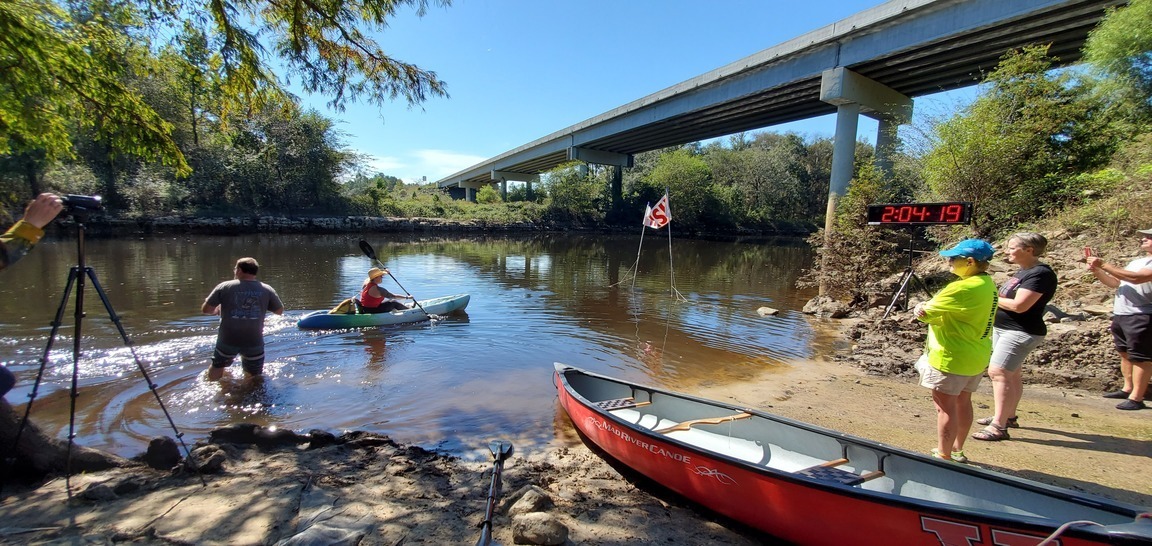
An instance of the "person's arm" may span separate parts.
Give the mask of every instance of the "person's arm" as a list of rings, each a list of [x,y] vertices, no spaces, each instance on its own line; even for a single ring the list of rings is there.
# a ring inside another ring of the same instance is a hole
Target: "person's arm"
[[[279,315],[283,315],[285,308],[275,289],[274,289],[266,285],[271,295],[269,302],[269,310],[275,314]]]
[[[203,314],[216,315],[220,313],[220,309],[219,284],[207,297],[202,305],[202,310]]]
[[[1017,313],[1023,313],[1027,311],[1041,298],[1043,294],[1029,289],[1018,288],[1013,299],[999,298],[998,305],[1000,309]]]
[[[1104,284],[1112,288],[1117,288],[1122,280],[1134,284],[1140,284],[1152,282],[1152,268],[1143,268],[1136,271],[1132,271],[1109,264],[1098,257],[1094,256],[1087,258],[1086,262],[1091,272]]]
[[[0,236],[0,270],[4,269],[18,261],[27,254],[44,235],[43,227],[53,220],[58,214],[63,206],[61,199],[56,195],[49,193],[43,193],[30,203],[25,211],[24,217]]]

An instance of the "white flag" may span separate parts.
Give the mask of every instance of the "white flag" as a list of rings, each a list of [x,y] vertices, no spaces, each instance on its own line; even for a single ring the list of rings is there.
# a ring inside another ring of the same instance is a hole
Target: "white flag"
[[[669,223],[671,219],[669,201],[669,197],[667,193],[660,199],[654,207],[646,207],[644,222],[645,226],[655,229],[660,229]]]

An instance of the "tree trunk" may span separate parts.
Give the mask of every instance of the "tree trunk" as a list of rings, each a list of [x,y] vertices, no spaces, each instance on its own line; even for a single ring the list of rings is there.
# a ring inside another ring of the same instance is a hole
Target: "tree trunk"
[[[20,442],[16,450],[15,464],[6,469],[8,480],[29,483],[40,480],[50,473],[64,473],[69,471],[68,442],[47,436],[29,419],[20,437]],[[129,461],[120,457],[97,450],[73,444],[71,452],[71,465],[70,469],[72,473],[96,471],[128,465]],[[13,445],[24,411],[16,411],[5,399],[0,399],[0,464],[7,465],[11,455]]]

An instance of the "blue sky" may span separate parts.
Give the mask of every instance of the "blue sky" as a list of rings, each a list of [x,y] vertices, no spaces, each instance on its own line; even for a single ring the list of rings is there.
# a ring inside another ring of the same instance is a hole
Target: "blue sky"
[[[301,96],[304,105],[338,121],[350,148],[372,157],[370,173],[380,172],[407,180],[437,180],[511,149],[882,3],[875,0],[724,0],[717,2],[674,0],[455,0],[450,8],[433,8],[421,19],[409,10],[393,20],[386,31],[373,36],[390,56],[434,72],[447,83],[449,98],[434,98],[413,109],[399,101],[383,108],[351,103],[343,114],[327,109],[323,96]],[[827,116],[763,130],[797,132],[807,136],[832,136],[835,118]],[[875,123],[863,117],[858,136],[874,142]]]

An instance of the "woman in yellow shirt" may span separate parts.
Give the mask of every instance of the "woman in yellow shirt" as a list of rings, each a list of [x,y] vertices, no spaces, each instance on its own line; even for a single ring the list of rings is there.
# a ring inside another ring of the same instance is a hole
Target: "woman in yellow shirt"
[[[948,259],[951,271],[959,277],[926,302],[917,305],[914,309],[915,318],[929,325],[925,352],[915,365],[921,377],[921,385],[932,390],[932,398],[937,410],[938,446],[931,451],[934,456],[959,462],[968,462],[962,448],[973,423],[972,394],[977,388],[984,372],[988,366],[992,350],[991,338],[997,306],[997,288],[986,271],[995,249],[988,243],[978,239],[967,239],[939,254]]]

